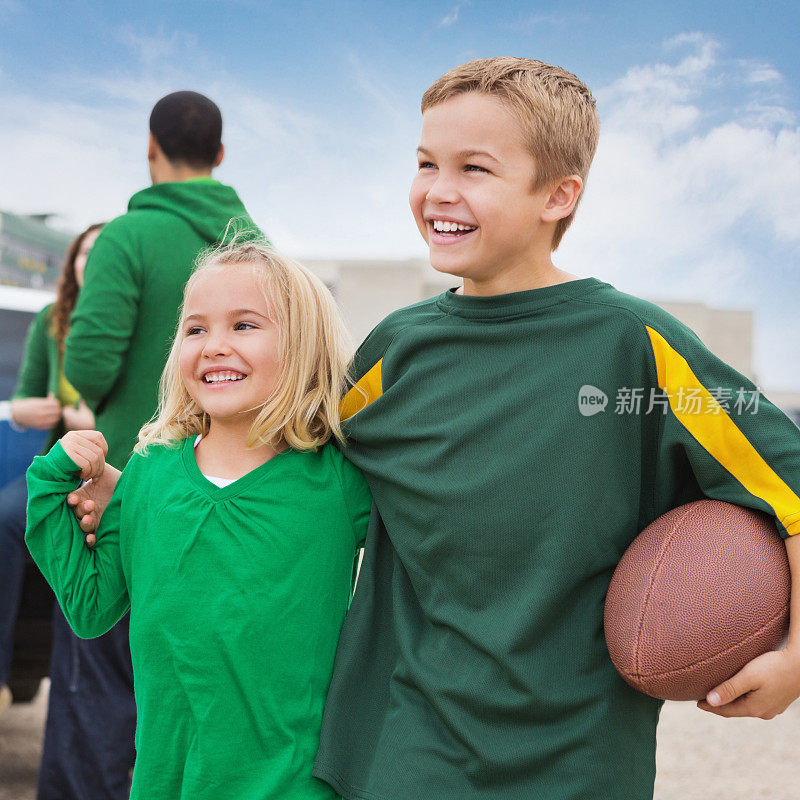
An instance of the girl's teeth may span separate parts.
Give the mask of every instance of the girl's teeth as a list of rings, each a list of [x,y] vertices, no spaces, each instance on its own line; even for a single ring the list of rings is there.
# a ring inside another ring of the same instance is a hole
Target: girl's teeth
[[[237,373],[227,372],[225,373],[219,373],[207,374],[204,378],[206,382],[213,383],[231,381],[237,381],[242,379],[246,376]]]

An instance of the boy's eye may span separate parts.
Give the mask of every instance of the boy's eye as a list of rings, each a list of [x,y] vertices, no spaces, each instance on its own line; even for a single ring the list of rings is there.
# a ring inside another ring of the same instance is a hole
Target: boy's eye
[[[489,172],[486,168],[473,164],[467,164],[465,167],[465,171],[472,172]]]
[[[426,161],[423,161],[419,162],[419,169],[430,169],[435,168],[435,166],[432,162]]]

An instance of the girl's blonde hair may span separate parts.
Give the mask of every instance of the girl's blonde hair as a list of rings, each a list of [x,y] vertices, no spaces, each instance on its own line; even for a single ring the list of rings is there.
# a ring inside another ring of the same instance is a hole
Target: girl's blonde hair
[[[297,450],[315,450],[333,436],[344,443],[338,405],[348,383],[347,368],[352,352],[351,341],[332,296],[321,280],[304,267],[276,253],[267,243],[251,240],[239,243],[241,237],[234,237],[233,241],[200,255],[196,269],[186,284],[176,335],[160,381],[158,410],[151,421],[141,429],[135,451],[142,454],[151,444],[169,445],[190,436],[208,433],[210,419],[191,397],[181,379],[179,361],[186,311],[186,300],[202,275],[231,268],[250,269],[267,301],[269,313],[279,332],[280,376],[275,389],[264,401],[248,435],[247,447],[285,444]]]

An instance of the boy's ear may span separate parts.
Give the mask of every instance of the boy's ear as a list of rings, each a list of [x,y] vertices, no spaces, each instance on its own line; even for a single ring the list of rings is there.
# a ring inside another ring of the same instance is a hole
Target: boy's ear
[[[563,179],[553,190],[545,205],[541,218],[545,222],[555,222],[568,216],[572,213],[579,198],[583,187],[583,181],[579,175],[572,175]]]

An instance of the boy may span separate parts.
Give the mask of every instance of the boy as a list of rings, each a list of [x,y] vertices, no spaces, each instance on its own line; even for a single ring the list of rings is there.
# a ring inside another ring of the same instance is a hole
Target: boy
[[[655,730],[661,703],[627,687],[609,660],[602,628],[603,604],[611,573],[637,532],[669,509],[704,495],[769,511],[785,536],[800,531],[800,431],[762,397],[757,413],[734,406],[740,387],[752,407],[753,384],[711,355],[691,332],[657,307],[618,292],[594,278],[578,279],[554,267],[550,257],[573,217],[597,143],[599,126],[590,92],[572,74],[525,58],[474,60],[445,74],[425,94],[418,171],[410,193],[411,207],[435,268],[463,279],[463,287],[392,314],[371,333],[355,357],[357,385],[343,401],[351,444],[345,453],[367,476],[376,503],[359,584],[341,635],[315,772],[349,800],[534,800],[642,800],[652,797],[655,771]],[[712,710],[725,714],[775,715],[800,694],[800,592],[794,591],[790,647],[755,661],[710,699],[719,704],[751,690],[749,697]],[[580,390],[640,399],[641,407],[580,414]],[[794,578],[800,575],[800,537],[787,543]],[[702,413],[692,413],[679,403],[690,393],[702,401]]]

